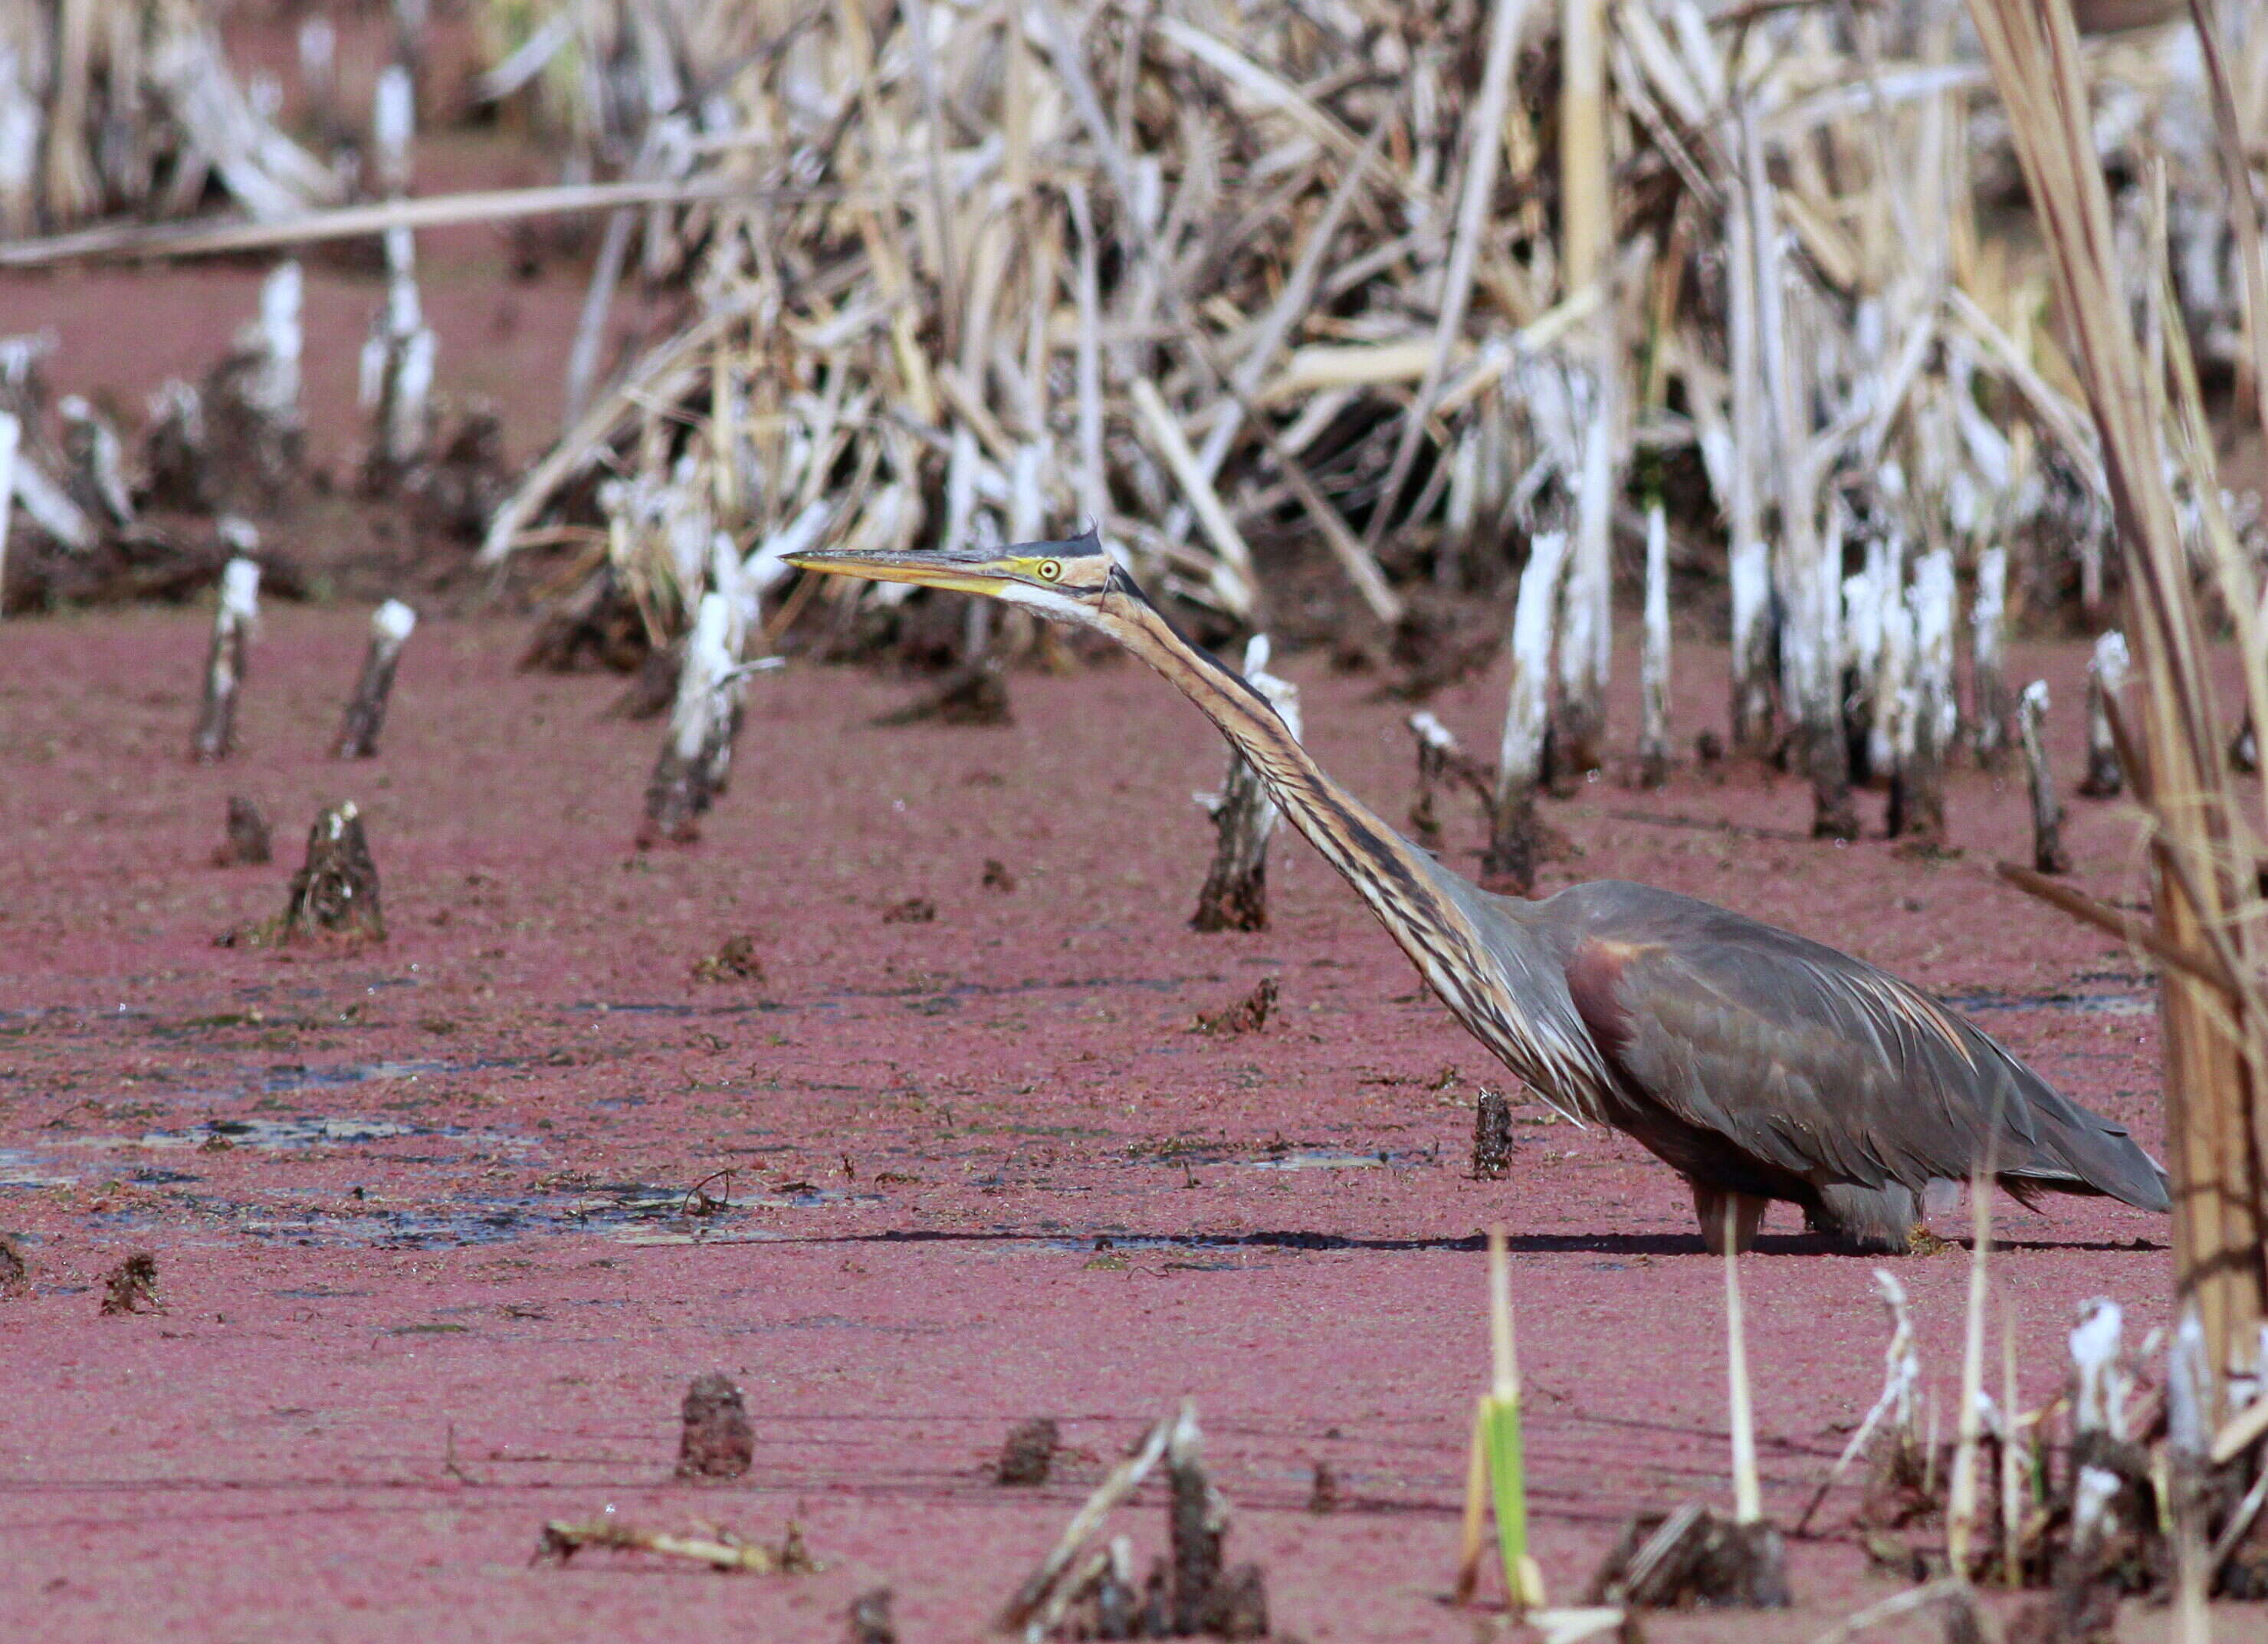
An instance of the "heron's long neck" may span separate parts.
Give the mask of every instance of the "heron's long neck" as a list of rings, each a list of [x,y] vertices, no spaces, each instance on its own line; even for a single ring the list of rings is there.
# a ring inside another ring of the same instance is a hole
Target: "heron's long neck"
[[[1111,625],[1117,638],[1182,691],[1219,727],[1259,776],[1281,810],[1333,867],[1355,888],[1436,992],[1466,1025],[1544,1095],[1590,1108],[1588,1087],[1600,1076],[1595,1051],[1576,1023],[1559,965],[1533,931],[1515,916],[1492,919],[1485,938],[1471,909],[1482,899],[1325,773],[1256,691],[1185,640],[1145,601],[1129,600],[1129,615]]]

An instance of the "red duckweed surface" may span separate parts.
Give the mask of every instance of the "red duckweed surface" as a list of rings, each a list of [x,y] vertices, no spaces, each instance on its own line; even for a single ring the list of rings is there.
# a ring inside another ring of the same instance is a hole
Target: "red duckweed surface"
[[[15,1639],[837,1640],[852,1596],[887,1584],[907,1641],[977,1638],[1084,1496],[1154,1418],[1193,1397],[1233,1518],[1229,1556],[1263,1564],[1277,1629],[1312,1642],[1491,1637],[1494,1611],[1450,1606],[1472,1405],[1488,1372],[1482,1230],[1509,1227],[1538,1556],[1555,1599],[1573,1600],[1632,1511],[1730,1499],[1722,1264],[1702,1255],[1682,1183],[1627,1139],[1559,1122],[1515,1090],[1516,1151],[1503,1180],[1469,1176],[1476,1095],[1508,1077],[1439,1007],[1344,884],[1296,837],[1278,839],[1265,933],[1200,936],[1186,926],[1212,839],[1191,792],[1219,785],[1221,742],[1167,687],[1132,664],[1013,676],[1011,726],[873,725],[915,687],[871,672],[798,664],[755,680],[732,785],[693,847],[631,848],[659,726],[608,717],[618,680],[516,673],[523,623],[435,616],[409,641],[379,757],[346,765],[327,753],[364,644],[360,609],[274,606],[253,649],[237,755],[211,768],[188,762],[209,618],[193,608],[11,621],[0,647],[0,1221],[29,1269],[0,1308],[0,1608]],[[1858,952],[1930,987],[2155,1151],[2161,1137],[2152,984],[2135,955],[1994,881],[1992,860],[2029,856],[2021,778],[1955,774],[1948,856],[1917,860],[1881,839],[1815,844],[1802,785],[1741,765],[1715,777],[1688,761],[1659,793],[1602,778],[1546,808],[1580,851],[1547,877],[1626,876],[1703,896]],[[1791,1524],[1879,1388],[1886,1325],[1867,1261],[1823,1252],[1783,1205],[1742,1271],[1767,1510]],[[2076,1305],[2100,1294],[2126,1304],[2132,1338],[2163,1321],[2170,1267],[2163,1218],[2072,1198],[2039,1215],[1997,1200],[1992,1323],[2014,1330],[2026,1404],[2057,1394]],[[217,946],[222,934],[278,913],[318,807],[350,798],[367,823],[390,936],[380,945]],[[1871,1565],[1842,1490],[1790,1552],[1795,1611],[1648,1618],[1655,1640],[1803,1640],[1897,1583]],[[1411,797],[1407,707],[1299,656],[1311,745],[1329,770],[1395,818]],[[532,1562],[544,1522],[606,1514],[640,1529],[804,1534],[817,1574],[729,1576],[635,1552]],[[1894,1264],[1912,1294],[1926,1376],[1949,1432],[1969,1269],[1966,1210],[1939,1225],[1951,1248]],[[738,1480],[675,1481],[678,1405],[690,1379],[720,1369],[746,1390],[755,1461]],[[2070,802],[2076,881],[2113,897],[2135,891],[2135,821],[2117,804]],[[2079,778],[2080,649],[2018,646],[2015,677],[2051,680],[2060,775]],[[1007,1431],[1039,1415],[1060,1422],[1064,1449],[1045,1485],[1005,1488],[991,1475]],[[275,826],[273,864],[214,866],[229,797],[246,795]],[[1503,685],[1484,677],[1433,704],[1470,748],[1491,747]],[[162,1310],[103,1315],[104,1275],[134,1250],[154,1254]],[[1721,655],[1682,654],[1681,737],[1721,720]],[[1279,999],[1257,1033],[1192,1031],[1270,977]],[[1145,1561],[1165,1533],[1156,1484],[1116,1517]],[[1455,810],[1448,850],[1470,871],[1480,826]],[[2163,1612],[2128,1606],[2132,1637],[2162,1637]],[[1316,1467],[1336,1477],[1336,1510],[1309,1510]],[[2263,1635],[2257,1613],[2228,1612],[2221,1636]],[[739,937],[755,965],[702,965]]]

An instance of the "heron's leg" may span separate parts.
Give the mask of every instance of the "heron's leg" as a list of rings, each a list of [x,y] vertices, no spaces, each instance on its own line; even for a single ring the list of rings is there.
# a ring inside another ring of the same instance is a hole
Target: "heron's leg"
[[[1731,1250],[1742,1253],[1752,1249],[1770,1202],[1767,1198],[1717,1188],[1695,1181],[1690,1183],[1705,1248],[1710,1254],[1727,1254],[1727,1216],[1729,1211],[1732,1237]]]
[[[1830,1183],[1821,1186],[1816,1224],[1822,1231],[1853,1253],[1905,1254],[1911,1248],[1911,1235],[1919,1220],[1914,1193],[1900,1183],[1887,1182],[1874,1189],[1850,1183]]]

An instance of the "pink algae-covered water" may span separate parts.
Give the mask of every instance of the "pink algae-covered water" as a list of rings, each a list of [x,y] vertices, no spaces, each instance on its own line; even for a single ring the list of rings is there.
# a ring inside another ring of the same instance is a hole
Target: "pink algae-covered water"
[[[1015,677],[1010,727],[872,726],[906,686],[802,664],[756,681],[733,786],[693,849],[629,847],[658,728],[605,717],[615,681],[515,674],[518,623],[430,619],[410,641],[380,758],[345,767],[324,756],[363,643],[359,611],[271,610],[252,661],[239,755],[216,769],[185,761],[204,642],[200,614],[126,612],[9,624],[0,651],[0,1223],[31,1264],[29,1288],[0,1302],[0,1611],[20,1639],[837,1639],[853,1593],[887,1584],[906,1640],[975,1638],[1089,1488],[1151,1419],[1193,1396],[1234,1519],[1230,1554],[1266,1565],[1278,1628],[1311,1640],[1467,1640],[1487,1624],[1448,1606],[1472,1400],[1486,1372],[1480,1229],[1510,1227],[1541,1559],[1557,1596],[1572,1597],[1631,1510],[1728,1495],[1720,1266],[1700,1254],[1681,1184],[1632,1144],[1525,1108],[1508,1178],[1468,1177],[1473,1100],[1501,1071],[1446,1017],[1346,889],[1300,842],[1278,845],[1266,934],[1199,937],[1184,926],[1211,838],[1189,794],[1220,778],[1218,737],[1136,667]],[[1551,873],[1641,878],[1756,913],[1889,964],[1953,1000],[2072,1093],[2159,1142],[2150,988],[2130,955],[1993,882],[1989,860],[2027,851],[2020,785],[1962,773],[1950,799],[1955,860],[1812,844],[1799,784],[1685,770],[1658,795],[1600,782],[1550,811],[1584,852]],[[1744,1272],[1768,1508],[1791,1522],[1878,1388],[1885,1326],[1867,1262],[1821,1253],[1783,1207]],[[2049,1219],[2002,1202],[1997,1278],[2034,1403],[2053,1392],[2075,1303],[2116,1295],[2138,1331],[2163,1317],[2163,1219],[2066,1200]],[[316,807],[346,797],[366,816],[392,937],[362,951],[217,947],[217,933],[277,910]],[[773,1537],[794,1516],[825,1570],[806,1577],[723,1577],[629,1554],[531,1567],[541,1523],[611,1509],[632,1524]],[[1796,1613],[1648,1620],[1656,1639],[1803,1640],[1892,1584],[1870,1570],[1839,1495],[1793,1555]],[[1389,815],[1407,806],[1411,759],[1401,708],[1294,658],[1319,757]],[[732,1485],[673,1483],[677,1403],[689,1377],[716,1368],[746,1388],[757,1434],[755,1469]],[[1952,1408],[1966,1256],[1904,1260],[1940,1409]],[[2132,819],[2081,801],[2067,826],[2082,885],[2130,892]],[[988,1474],[1007,1428],[1036,1414],[1059,1419],[1070,1453],[1044,1488],[1003,1489]],[[166,1312],[99,1317],[100,1275],[134,1249],[156,1253]],[[210,866],[232,793],[276,825],[272,866]],[[2080,653],[2019,650],[2057,692],[2056,756],[2076,778]],[[1264,1032],[1224,1038],[1188,1029],[1272,976],[1281,1005]],[[1487,747],[1501,696],[1491,678],[1435,704],[1469,744]],[[1695,656],[1681,731],[1717,721],[1721,660]],[[761,980],[696,980],[696,962],[747,935]],[[1118,1519],[1146,1552],[1162,1541],[1163,1510],[1148,1492]],[[1336,1474],[1339,1510],[1306,1510],[1317,1463]],[[688,1215],[698,1183],[728,1208]],[[885,920],[919,896],[932,922]]]

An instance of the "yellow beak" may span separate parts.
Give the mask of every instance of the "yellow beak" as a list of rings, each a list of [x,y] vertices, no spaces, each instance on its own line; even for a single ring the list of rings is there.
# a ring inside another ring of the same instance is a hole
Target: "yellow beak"
[[[928,586],[957,593],[997,596],[1010,582],[1003,560],[990,553],[962,549],[914,552],[887,550],[844,551],[814,550],[788,555],[784,563],[803,570]]]

